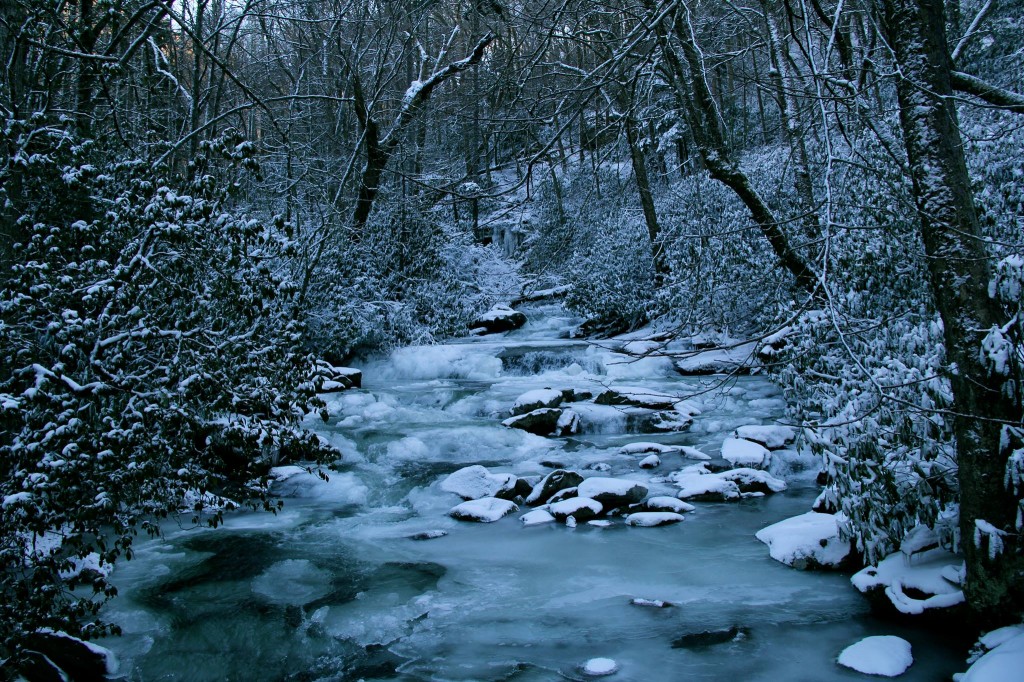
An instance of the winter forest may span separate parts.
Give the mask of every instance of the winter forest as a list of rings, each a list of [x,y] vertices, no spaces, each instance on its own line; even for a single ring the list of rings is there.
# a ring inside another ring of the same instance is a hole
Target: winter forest
[[[969,682],[1021,680],[1024,655],[1024,2],[999,0],[2,0],[0,29],[0,678],[14,680],[509,680],[856,680],[879,676]]]

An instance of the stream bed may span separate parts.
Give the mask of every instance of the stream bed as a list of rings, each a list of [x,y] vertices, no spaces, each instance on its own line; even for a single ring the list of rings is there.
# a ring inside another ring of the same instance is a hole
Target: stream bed
[[[872,679],[834,663],[841,649],[868,635],[899,635],[912,643],[915,663],[900,680],[941,680],[964,668],[963,651],[936,635],[876,619],[845,574],[797,571],[772,560],[754,532],[770,524],[808,511],[816,495],[817,460],[794,450],[776,451],[771,471],[790,485],[784,493],[729,502],[700,502],[681,524],[652,528],[632,528],[613,516],[609,527],[552,523],[527,528],[518,520],[527,507],[494,523],[466,523],[447,516],[461,498],[439,488],[448,473],[479,463],[492,472],[539,478],[559,466],[590,474],[642,481],[653,496],[676,493],[664,475],[693,463],[677,453],[664,454],[659,468],[641,470],[638,456],[619,453],[620,446],[640,440],[691,446],[717,457],[723,440],[741,425],[774,423],[786,409],[779,390],[764,377],[683,377],[668,358],[626,356],[616,344],[568,339],[568,331],[580,323],[556,305],[534,305],[526,327],[507,334],[461,339],[446,345],[405,348],[363,364],[363,388],[326,396],[331,419],[307,423],[345,454],[326,482],[304,473],[287,478],[276,489],[286,500],[281,513],[232,512],[219,529],[180,529],[167,525],[162,539],[139,541],[133,561],[120,563],[113,577],[121,593],[104,611],[125,634],[102,642],[119,656],[122,674],[131,680],[268,680],[529,681],[585,679],[580,666],[593,657],[612,658],[620,668],[609,680],[664,682],[684,680],[813,681]],[[580,402],[583,431],[573,437],[545,438],[500,425],[518,395],[544,387],[594,392],[621,384],[685,398],[700,409],[688,431],[641,435],[637,410]],[[685,635],[736,626],[746,635],[719,644],[693,645]],[[635,606],[633,598],[668,601],[670,608]]]

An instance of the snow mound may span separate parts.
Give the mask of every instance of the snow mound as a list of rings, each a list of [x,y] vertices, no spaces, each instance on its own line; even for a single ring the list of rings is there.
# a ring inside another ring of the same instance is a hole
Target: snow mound
[[[620,454],[635,455],[646,454],[650,453],[657,454],[667,454],[681,452],[682,448],[679,446],[675,446],[652,442],[636,442],[622,446],[619,450]]]
[[[681,514],[672,512],[638,512],[629,515],[626,520],[626,525],[637,527],[654,527],[673,524],[681,522],[685,519]]]
[[[746,493],[753,492],[760,492],[765,494],[781,492],[787,490],[787,484],[780,479],[774,477],[765,471],[749,468],[738,468],[716,474],[719,478],[736,483],[742,492]]]
[[[691,473],[674,474],[669,477],[680,486],[677,496],[681,499],[697,499],[715,501],[730,501],[740,499],[741,493],[738,485],[734,482],[726,480],[716,475],[693,472]]]
[[[892,677],[900,676],[914,663],[910,643],[901,638],[893,636],[870,636],[848,647],[841,652],[837,660],[838,664],[865,674]],[[1007,677],[1000,679],[1007,680],[1011,678]]]
[[[647,510],[653,512],[662,511],[673,512],[678,514],[695,511],[696,507],[677,498],[668,496],[656,496],[648,499],[644,504]]]
[[[846,560],[850,553],[850,542],[841,540],[837,519],[834,515],[809,512],[802,515],[790,518],[764,528],[756,533],[757,539],[769,546],[770,554],[773,559],[802,570],[809,568],[837,568]]]
[[[1020,678],[1021,672],[1024,668],[1024,633],[1021,633],[998,645],[975,662],[961,678],[959,682],[1004,682]]]
[[[771,452],[763,446],[752,441],[738,438],[728,438],[723,443],[721,453],[723,458],[734,466],[757,468],[764,468],[771,462]]]
[[[441,489],[459,496],[466,500],[473,500],[488,497],[496,497],[503,493],[507,494],[513,492],[518,478],[511,474],[492,474],[484,467],[480,465],[474,465],[457,470],[444,479],[440,485]]]
[[[795,440],[797,433],[793,427],[782,425],[747,425],[736,428],[735,433],[738,438],[755,442],[773,450],[782,448],[787,444]]]
[[[901,552],[895,552],[884,559],[875,567],[868,566],[851,577],[851,582],[860,592],[865,593],[882,588],[895,609],[905,614],[918,615],[929,609],[953,607],[964,602],[964,595],[959,586],[952,583],[946,576],[954,573],[963,561],[942,547],[919,552],[911,559]],[[905,593],[908,589],[931,596],[922,599],[913,597]]]
[[[593,677],[606,676],[614,674],[619,669],[618,665],[613,659],[603,658],[594,658],[585,662],[582,667],[582,671],[585,675]]]
[[[497,521],[508,514],[518,510],[518,506],[510,501],[491,497],[486,497],[480,499],[468,501],[456,506],[449,511],[449,515],[459,520],[489,523]]]
[[[528,512],[519,518],[525,527],[554,522],[556,519],[552,514],[542,508]]]
[[[643,459],[639,464],[639,467],[643,469],[650,469],[655,468],[661,465],[661,460],[659,456],[655,454],[651,454]]]

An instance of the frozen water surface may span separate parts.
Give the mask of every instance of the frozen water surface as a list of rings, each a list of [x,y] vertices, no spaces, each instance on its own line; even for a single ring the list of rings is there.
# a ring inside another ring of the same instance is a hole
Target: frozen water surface
[[[874,618],[846,575],[795,571],[774,561],[754,533],[768,525],[807,512],[816,494],[814,461],[788,450],[775,451],[770,471],[790,484],[781,494],[726,503],[699,502],[684,523],[636,530],[614,515],[606,525],[520,522],[528,507],[492,523],[468,523],[447,516],[462,499],[440,486],[449,474],[470,465],[535,481],[558,465],[591,476],[639,481],[653,498],[679,492],[667,475],[694,463],[686,455],[694,448],[718,458],[723,441],[744,425],[774,424],[785,407],[776,388],[762,377],[682,377],[656,353],[638,362],[616,352],[616,342],[593,344],[566,338],[576,321],[555,305],[524,309],[531,321],[518,331],[425,348],[409,348],[364,364],[364,389],[329,396],[330,423],[308,422],[346,454],[328,483],[293,470],[281,482],[287,505],[281,514],[233,512],[221,529],[182,530],[169,525],[165,540],[139,542],[135,559],[119,565],[113,576],[121,592],[105,614],[123,625],[124,636],[104,641],[122,660],[122,671],[132,680],[577,680],[592,659],[613,659],[619,670],[607,679],[653,682],[682,680],[815,681],[862,679],[837,665],[836,658],[850,642],[874,635],[896,635],[911,642],[917,662],[901,680],[943,680],[964,666],[956,648],[925,633]],[[651,409],[566,402],[584,418],[583,434],[551,440],[499,425],[519,395],[543,388],[597,394],[618,384],[687,400],[700,411],[688,432],[649,433]],[[666,444],[658,469],[641,470],[630,443]],[[733,628],[742,634],[723,643],[699,645],[685,636]],[[672,604],[665,608],[645,608],[633,602]]]

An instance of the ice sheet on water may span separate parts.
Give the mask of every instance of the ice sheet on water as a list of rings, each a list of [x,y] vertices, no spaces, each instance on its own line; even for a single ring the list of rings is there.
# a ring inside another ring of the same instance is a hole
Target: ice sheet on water
[[[308,472],[305,468],[297,466],[285,466],[272,468],[269,475],[275,480],[271,488],[272,494],[287,498],[315,499],[322,503],[344,505],[361,505],[366,503],[369,491],[368,487],[354,473],[342,473],[326,471],[328,480],[323,479],[315,473]]]
[[[491,461],[515,462],[531,458],[543,457],[545,453],[561,446],[558,442],[515,429],[508,429],[496,424],[463,426],[447,428],[432,428],[418,429],[415,434],[387,443],[385,463],[408,461],[441,461],[453,463]]]
[[[326,570],[316,567],[311,561],[304,559],[288,559],[274,564],[252,581],[252,590],[273,603],[301,606],[327,594],[331,591],[331,574]]]

